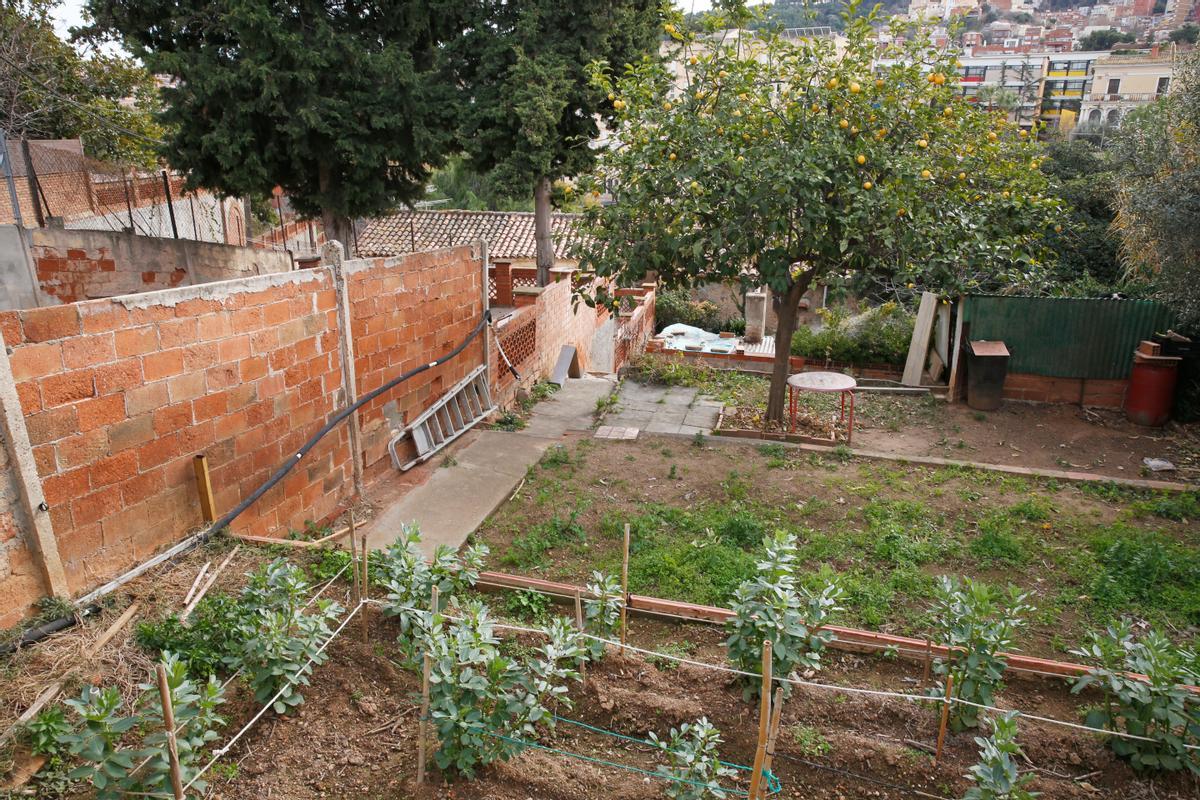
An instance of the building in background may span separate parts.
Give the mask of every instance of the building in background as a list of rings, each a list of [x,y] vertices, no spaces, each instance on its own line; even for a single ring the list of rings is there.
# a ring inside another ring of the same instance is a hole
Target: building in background
[[[1102,136],[1105,130],[1119,127],[1126,114],[1133,109],[1154,102],[1170,90],[1177,54],[1174,48],[1163,54],[1156,48],[1149,53],[1111,55],[1094,62],[1091,87],[1081,104],[1077,135],[1086,136]]]

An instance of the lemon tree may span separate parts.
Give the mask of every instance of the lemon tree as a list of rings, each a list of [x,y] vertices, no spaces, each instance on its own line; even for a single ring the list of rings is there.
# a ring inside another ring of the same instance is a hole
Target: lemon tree
[[[977,109],[961,96],[954,52],[936,47],[920,29],[896,20],[878,37],[875,12],[860,16],[857,1],[845,7],[845,38],[786,39],[770,32],[746,30],[753,16],[742,0],[722,0],[703,30],[685,29],[682,18],[668,19],[663,29],[676,50],[670,58],[623,65],[593,64],[594,79],[610,96],[616,112],[612,134],[587,191],[610,190],[614,202],[585,212],[592,242],[581,254],[581,265],[625,283],[639,282],[650,269],[669,287],[719,282],[769,287],[778,321],[776,354],[767,418],[783,419],[788,348],[801,298],[810,285],[835,278],[875,278],[952,293],[1036,285],[1046,257],[1042,237],[1054,224],[1058,206],[1041,171],[1042,149],[1035,136],[1008,123],[1002,113]]]

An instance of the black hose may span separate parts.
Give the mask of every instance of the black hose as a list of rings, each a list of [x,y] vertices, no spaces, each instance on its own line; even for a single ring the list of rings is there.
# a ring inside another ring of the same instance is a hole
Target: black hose
[[[53,620],[27,630],[17,640],[0,645],[0,655],[7,655],[23,647],[37,642],[51,634],[75,624],[77,620],[75,614]]]

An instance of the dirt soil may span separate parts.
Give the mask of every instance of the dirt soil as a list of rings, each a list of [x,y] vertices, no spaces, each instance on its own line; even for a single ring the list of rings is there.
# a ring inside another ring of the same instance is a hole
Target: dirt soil
[[[391,662],[394,626],[373,615],[370,644],[361,643],[355,621],[331,648],[332,660],[316,672],[302,708],[293,719],[266,718],[236,746],[210,791],[213,800],[296,800],[327,797],[384,798],[435,797],[441,800],[574,800],[604,796],[616,800],[647,800],[664,796],[662,780],[533,749],[511,761],[484,769],[475,780],[450,779],[433,768],[426,793],[414,792],[418,680]],[[964,777],[978,755],[970,733],[948,734],[943,760],[935,766],[929,753],[936,738],[938,711],[933,705],[799,687],[786,703],[774,770],[783,785],[779,797],[824,800],[863,798],[961,797],[970,783]],[[585,683],[572,687],[573,708],[559,710],[563,716],[641,739],[705,714],[723,732],[722,759],[741,765],[752,764],[757,722],[757,704],[744,701],[740,686],[713,671],[686,665],[663,671],[631,653],[624,657],[611,650],[601,664],[589,666]],[[1176,800],[1200,796],[1200,782],[1182,775],[1141,780],[1098,741],[1069,730],[1025,722],[1020,737],[1042,798],[1114,798]],[[820,680],[908,692],[918,691],[919,666],[835,653]],[[547,746],[652,771],[659,762],[654,751],[560,722],[555,733],[541,739]],[[719,630],[638,620],[630,642],[646,646],[684,635],[699,646],[696,658],[713,661],[721,637]],[[1016,680],[1006,691],[1005,702],[1041,714],[1060,715],[1072,702],[1061,688],[1038,680]],[[727,785],[745,789],[745,779]]]

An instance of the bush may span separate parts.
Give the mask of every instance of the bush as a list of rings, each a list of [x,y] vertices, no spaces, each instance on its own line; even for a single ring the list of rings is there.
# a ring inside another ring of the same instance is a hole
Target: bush
[[[669,325],[678,323],[688,325],[714,333],[729,331],[741,334],[745,329],[745,320],[739,317],[724,319],[718,307],[712,302],[692,299],[687,289],[676,289],[656,292],[655,305],[655,315],[656,333]]]
[[[826,324],[819,332],[803,326],[795,332],[791,345],[791,354],[817,360],[828,360],[849,364],[882,364],[902,366],[906,360],[914,325],[914,318],[896,304],[890,302],[871,309],[856,317],[851,317],[846,309],[818,309]]]
[[[969,578],[958,581],[941,576],[935,604],[931,610],[934,621],[934,641],[950,649],[949,660],[936,659],[933,671],[944,679],[934,696],[945,696],[945,679],[953,677],[953,698],[983,705],[993,705],[995,691],[1000,687],[1006,661],[1001,652],[1011,649],[1017,629],[1025,623],[1024,616],[1034,610],[1027,602],[1031,593],[1023,593],[1011,586],[1004,592]],[[978,727],[980,709],[959,703],[951,705],[950,722],[954,730]]]
[[[764,641],[772,642],[772,674],[779,678],[787,677],[794,669],[816,670],[820,668],[821,653],[834,635],[820,628],[838,608],[836,604],[841,592],[837,584],[829,584],[818,594],[796,586],[794,571],[798,553],[794,534],[780,532],[764,541],[765,554],[758,566],[759,572],[756,578],[745,582],[737,589],[732,607],[735,615],[728,623],[730,635],[726,642],[730,659],[737,668],[760,675]],[[749,699],[761,690],[761,680],[745,677],[744,695]]]
[[[1149,738],[1154,741],[1107,737],[1109,747],[1138,770],[1178,770],[1184,768],[1200,775],[1200,751],[1187,749],[1200,743],[1200,700],[1185,686],[1200,683],[1200,663],[1196,653],[1178,647],[1157,631],[1151,630],[1139,641],[1133,639],[1131,622],[1123,620],[1100,634],[1090,633],[1088,645],[1071,653],[1095,665],[1087,674],[1077,679],[1072,689],[1073,694],[1092,686],[1104,694],[1104,703],[1086,714],[1085,721],[1087,725]],[[1135,674],[1146,676],[1146,680],[1136,679]]]

